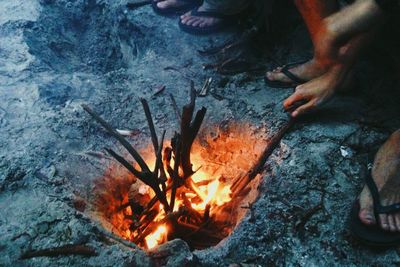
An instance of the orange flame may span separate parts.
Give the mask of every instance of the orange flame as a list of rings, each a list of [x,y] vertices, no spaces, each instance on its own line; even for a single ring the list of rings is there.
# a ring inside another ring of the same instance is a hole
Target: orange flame
[[[154,232],[145,237],[146,244],[148,249],[152,249],[153,248],[164,241],[166,238],[167,233],[167,229],[166,225],[160,225]]]
[[[247,125],[236,124],[226,129],[216,128],[200,137],[203,140],[194,142],[191,153],[191,159],[195,173],[189,181],[192,191],[186,189],[183,191],[192,208],[203,214],[207,206],[210,206],[210,216],[220,216],[223,220],[223,214],[215,214],[219,208],[231,201],[231,185],[237,176],[247,172],[257,160],[264,147],[265,143],[259,132],[257,138],[254,138],[254,129]],[[102,184],[104,194],[100,194],[101,205],[98,206],[108,220],[120,233],[122,237],[132,241],[135,237],[135,233],[129,230],[132,222],[129,218],[135,212],[128,206],[120,211],[119,206],[128,204],[128,188],[136,179],[126,172],[122,173],[123,168],[119,166],[113,166],[104,178],[112,178]],[[169,230],[166,225],[162,224],[144,238],[146,247],[150,249],[166,241]],[[150,146],[140,152],[152,170],[155,163],[153,147]],[[148,187],[137,180],[139,194],[153,197],[153,193]],[[177,211],[185,202],[181,195],[177,193],[173,212]],[[160,203],[158,215],[152,221],[159,222],[165,218],[166,214]],[[167,192],[167,199],[170,200],[170,192]],[[130,178],[123,181],[124,176]],[[121,195],[118,199],[117,192]]]

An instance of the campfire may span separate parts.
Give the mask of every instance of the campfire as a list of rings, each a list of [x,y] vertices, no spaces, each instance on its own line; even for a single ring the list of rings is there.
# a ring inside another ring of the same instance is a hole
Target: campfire
[[[275,146],[277,142],[272,140],[264,151],[265,142],[260,139],[251,141],[248,131],[237,128],[234,138],[229,130],[223,134],[219,134],[217,139],[223,139],[223,142],[210,142],[215,137],[205,136],[202,141],[196,140],[207,109],[203,107],[195,113],[195,105],[196,91],[191,89],[190,103],[184,106],[181,114],[177,113],[180,123],[180,131],[175,133],[170,142],[164,142],[165,130],[158,139],[147,100],[141,100],[151,133],[152,147],[140,153],[130,145],[122,135],[96,113],[87,106],[82,107],[125,147],[136,163],[132,163],[111,149],[105,149],[113,158],[131,173],[123,178],[114,170],[119,168],[111,168],[97,186],[98,196],[97,204],[99,209],[109,221],[120,236],[144,248],[150,249],[169,240],[180,238],[186,241],[192,249],[203,249],[217,244],[230,234],[257,194],[248,192],[255,188],[254,181],[272,150],[271,143]],[[248,153],[235,158],[235,162],[230,162],[235,152],[244,150]],[[218,153],[221,149],[228,150],[219,158]],[[206,142],[208,147],[201,146],[200,142]],[[210,149],[210,143],[216,147]]]

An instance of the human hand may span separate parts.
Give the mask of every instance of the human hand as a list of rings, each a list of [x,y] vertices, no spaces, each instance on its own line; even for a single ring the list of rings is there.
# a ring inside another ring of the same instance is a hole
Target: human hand
[[[304,84],[297,86],[294,93],[290,97],[285,100],[283,104],[285,109],[290,112],[292,117],[297,117],[313,110],[317,107],[321,105],[331,99],[340,84],[335,72],[331,71],[315,79],[310,81]]]

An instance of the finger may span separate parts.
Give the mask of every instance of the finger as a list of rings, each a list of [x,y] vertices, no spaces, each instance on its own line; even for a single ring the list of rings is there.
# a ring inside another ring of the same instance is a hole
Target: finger
[[[291,113],[292,117],[297,117],[302,115],[310,111],[315,108],[315,101],[309,101],[309,102],[299,107],[294,111]]]
[[[283,105],[284,105],[285,110],[290,108],[292,106],[297,102],[302,100],[306,100],[304,94],[297,90],[297,91],[284,101]]]

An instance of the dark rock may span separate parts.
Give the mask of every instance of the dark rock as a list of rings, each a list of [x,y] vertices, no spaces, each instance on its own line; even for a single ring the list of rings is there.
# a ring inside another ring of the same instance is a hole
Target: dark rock
[[[159,246],[153,250],[149,252],[149,256],[154,260],[156,266],[160,266],[173,267],[177,266],[188,267],[193,267],[200,266],[199,262],[196,256],[191,252],[187,243],[180,239],[175,239]]]

